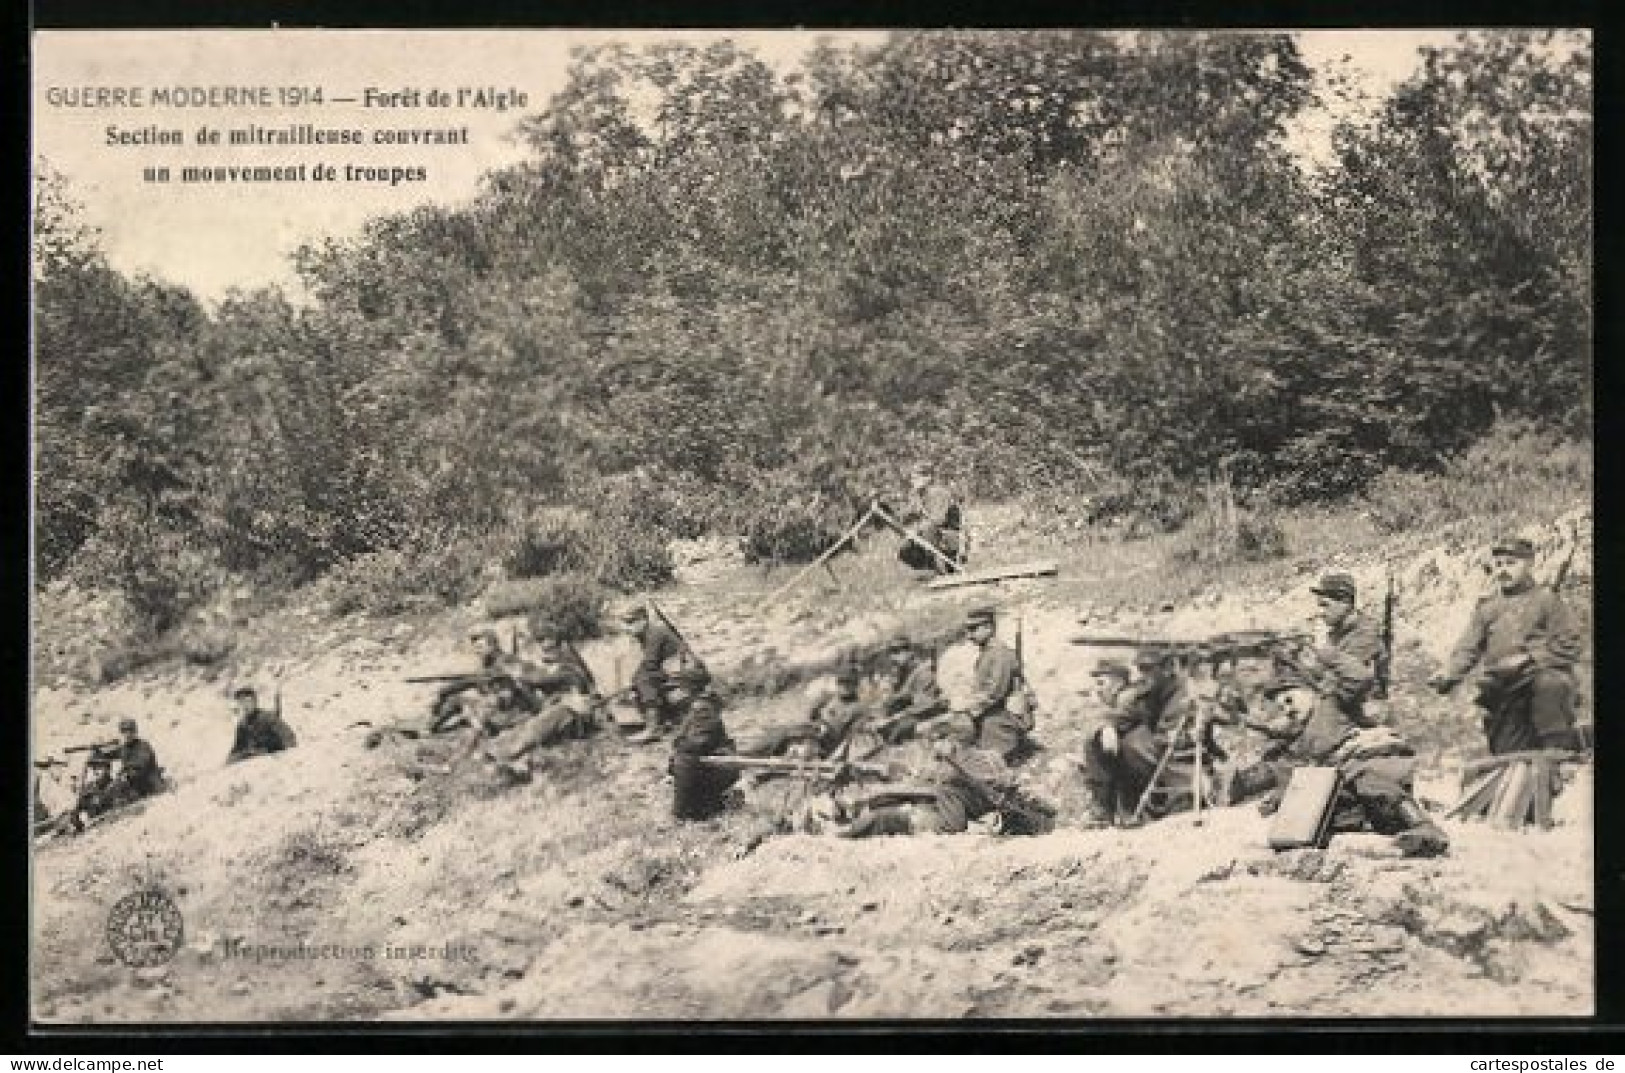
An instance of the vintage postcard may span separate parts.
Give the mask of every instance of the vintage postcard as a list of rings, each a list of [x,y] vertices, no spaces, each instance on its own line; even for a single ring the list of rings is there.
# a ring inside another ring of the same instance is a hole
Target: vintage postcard
[[[32,40],[33,464],[31,1011],[37,1025],[958,1019],[1590,1017],[1596,1010],[1592,790],[1592,40],[1588,31],[372,31],[38,31]]]

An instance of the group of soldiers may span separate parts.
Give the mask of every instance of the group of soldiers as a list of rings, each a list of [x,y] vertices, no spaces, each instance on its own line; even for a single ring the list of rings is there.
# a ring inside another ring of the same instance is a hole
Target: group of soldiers
[[[67,786],[73,799],[52,815],[42,796],[40,779],[35,780],[34,817],[37,833],[59,835],[76,833],[101,818],[166,790],[169,784],[152,744],[140,735],[138,721],[125,716],[118,721],[119,740],[69,748],[68,753],[86,753],[85,765]],[[233,741],[225,762],[229,765],[257,756],[280,752],[297,745],[297,736],[278,711],[261,708],[256,688],[243,684],[232,691],[236,717]],[[52,758],[35,762],[38,768],[47,769],[67,762]]]
[[[1034,738],[1037,703],[1019,651],[998,640],[994,607],[976,606],[964,618],[962,636],[976,651],[969,689],[951,698],[939,682],[934,651],[900,632],[887,639],[872,667],[854,653],[836,667],[834,692],[815,701],[804,719],[760,733],[746,749],[736,744],[724,720],[725,703],[705,666],[669,619],[650,603],[633,601],[614,614],[615,623],[637,644],[639,658],[625,690],[603,697],[589,665],[545,612],[531,616],[528,652],[505,652],[495,631],[477,628],[468,638],[479,667],[471,673],[426,679],[440,684],[426,718],[390,728],[410,738],[452,734],[462,743],[447,771],[474,756],[512,783],[529,782],[549,747],[614,727],[634,746],[669,741],[673,816],[700,821],[720,814],[733,798],[775,781],[817,783],[817,792],[792,825],[847,837],[985,829],[1013,833],[1042,831],[1055,812],[1023,791],[1020,767],[1042,747]],[[1263,678],[1215,673],[1227,654],[1234,672],[1237,651],[1170,642],[1138,644],[1130,659],[1101,659],[1092,670],[1097,725],[1078,760],[1090,807],[1083,826],[1132,826],[1185,809],[1258,800],[1266,815],[1276,808],[1297,767],[1337,768],[1339,775],[1332,830],[1391,834],[1407,856],[1446,853],[1449,840],[1415,799],[1416,750],[1369,708],[1387,655],[1383,630],[1358,604],[1354,579],[1334,572],[1313,585],[1323,637],[1270,635]],[[1479,695],[1490,753],[1583,748],[1575,723],[1575,664],[1581,653],[1580,629],[1554,588],[1534,581],[1531,542],[1516,537],[1496,543],[1491,557],[1498,591],[1483,599],[1433,688],[1447,693],[1480,665]],[[93,815],[157,792],[164,782],[152,748],[125,718],[118,747],[102,757],[112,773],[81,793],[75,816]],[[228,762],[294,747],[296,737],[277,712],[263,710],[252,687],[237,690],[238,729]],[[1268,743],[1250,764],[1232,763],[1214,731],[1223,726],[1261,733]]]

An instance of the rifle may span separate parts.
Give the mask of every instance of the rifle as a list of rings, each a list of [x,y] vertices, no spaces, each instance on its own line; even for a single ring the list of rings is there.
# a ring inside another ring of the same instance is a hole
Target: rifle
[[[116,741],[100,742],[81,745],[68,746],[63,748],[63,753],[81,753],[86,752],[102,754],[102,753],[117,752],[121,742]]]
[[[1571,525],[1571,546],[1565,559],[1559,568],[1552,582],[1551,587],[1554,592],[1560,593],[1566,581],[1578,548],[1579,540],[1578,523],[1574,521]]]
[[[1149,648],[1168,651],[1185,662],[1228,662],[1246,656],[1272,656],[1285,647],[1313,641],[1312,635],[1302,632],[1283,632],[1268,630],[1243,630],[1223,633],[1202,640],[1171,640],[1165,639],[1086,635],[1070,638],[1071,643],[1091,647],[1124,648]]]
[[[1017,716],[1024,722],[1030,724],[1036,707],[1036,698],[1032,693],[1029,681],[1026,677],[1023,648],[1023,617],[1018,614],[1014,648],[1016,664],[1016,681],[1005,703],[1010,713]]]
[[[1387,699],[1391,682],[1394,630],[1394,618],[1396,603],[1396,592],[1394,576],[1389,571],[1384,601],[1381,634],[1381,646],[1374,662],[1374,683],[1371,696],[1375,699]]]
[[[704,661],[700,659],[675,625],[651,599],[647,605],[661,623],[677,638],[680,646],[680,656],[685,664],[691,664],[701,668],[705,667]]]
[[[590,666],[581,655],[574,642],[566,639],[563,643],[565,649],[585,673],[587,678],[590,693],[595,697],[601,696],[595,674]]]
[[[846,772],[877,777],[889,777],[890,771],[885,765],[848,761],[820,760],[804,760],[787,758],[728,755],[709,755],[698,757],[701,762],[719,767],[743,770],[778,771],[808,777],[834,778]]]

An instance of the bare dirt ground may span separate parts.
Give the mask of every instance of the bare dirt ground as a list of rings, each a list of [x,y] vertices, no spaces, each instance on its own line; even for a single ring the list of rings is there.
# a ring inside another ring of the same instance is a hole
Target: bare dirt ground
[[[1245,805],[1129,831],[1078,831],[1078,762],[1094,715],[1082,693],[1098,653],[1069,643],[1078,632],[1194,637],[1230,628],[1304,626],[1313,605],[1298,571],[1169,603],[1124,601],[1083,555],[1057,579],[937,593],[868,581],[893,565],[883,553],[841,565],[844,593],[827,578],[764,608],[768,581],[715,549],[697,549],[662,603],[724,682],[742,683],[727,716],[737,739],[796,715],[822,683],[812,672],[839,651],[901,625],[921,637],[946,631],[970,601],[994,601],[1022,623],[1026,656],[1043,708],[1029,785],[1061,808],[1059,830],[1043,837],[937,836],[850,842],[803,834],[762,838],[764,817],[746,809],[700,825],[672,821],[663,747],[637,748],[609,735],[562,747],[531,785],[503,788],[473,769],[450,777],[423,774],[415,743],[363,748],[364,726],[420,711],[433,687],[403,683],[404,676],[458,667],[458,643],[478,609],[290,638],[289,622],[269,623],[225,676],[170,669],[92,693],[53,683],[35,692],[36,753],[103,736],[120,714],[136,715],[179,787],[117,821],[39,848],[33,862],[33,1005],[38,1020],[61,1023],[439,1018],[822,1018],[967,1017],[1589,1015],[1593,1007],[1592,830],[1587,772],[1564,791],[1553,830],[1516,832],[1445,821],[1453,852],[1439,861],[1398,860],[1380,836],[1338,836],[1326,851],[1271,852],[1264,819]],[[1393,719],[1430,761],[1423,798],[1451,801],[1456,761],[1480,751],[1471,708],[1416,689],[1454,638],[1482,584],[1471,541],[1435,537],[1308,569],[1351,569],[1370,601],[1392,568],[1403,592]],[[103,930],[117,898],[149,883],[168,890],[185,916],[185,946],[168,966],[134,971],[115,960]],[[298,750],[223,768],[232,731],[224,687],[245,677],[269,685],[278,671]],[[628,652],[604,641],[586,652],[606,684],[625,674]],[[1545,571],[1566,552],[1567,517],[1538,528]],[[963,676],[964,652],[950,649],[941,666],[951,690]],[[1574,574],[1589,579],[1589,537],[1584,538]]]

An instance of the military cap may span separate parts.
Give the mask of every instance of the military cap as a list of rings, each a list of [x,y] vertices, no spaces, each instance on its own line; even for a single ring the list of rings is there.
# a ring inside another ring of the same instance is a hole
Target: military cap
[[[1135,666],[1142,668],[1162,666],[1172,655],[1174,650],[1165,645],[1142,645],[1136,652],[1134,658]]]
[[[1292,690],[1315,688],[1302,675],[1292,669],[1282,669],[1260,687],[1260,692],[1267,697],[1272,697],[1284,692]]]
[[[1492,548],[1492,555],[1506,555],[1524,559],[1533,559],[1535,555],[1534,545],[1529,539],[1520,537],[1508,537],[1497,541]]]
[[[497,633],[493,630],[488,628],[471,630],[469,634],[469,641],[479,640],[483,640],[495,647],[500,647],[500,642]]]
[[[648,609],[643,603],[633,602],[623,606],[616,616],[620,621],[629,622],[647,617]]]
[[[138,728],[136,721],[132,718],[125,717],[119,720],[118,725],[119,731],[136,731]]]
[[[1353,577],[1344,573],[1331,573],[1323,576],[1317,585],[1311,587],[1310,591],[1316,595],[1340,600],[1352,604],[1356,598],[1357,589]]]
[[[237,699],[245,697],[257,697],[257,692],[254,687],[244,684],[236,687],[231,694],[233,699]]]
[[[691,691],[697,691],[705,689],[711,683],[711,677],[707,669],[697,664],[690,664],[679,669],[673,676],[675,682]]]
[[[719,711],[721,706],[720,699],[714,694],[707,691],[696,694],[689,703],[691,711],[702,708],[714,711]]]
[[[848,659],[842,661],[838,666],[836,672],[836,678],[839,683],[852,683],[859,682],[862,677],[862,667],[854,660]]]
[[[984,622],[993,622],[996,618],[996,609],[991,605],[978,605],[968,610],[965,617],[966,626],[980,624]]]
[[[910,651],[913,647],[911,639],[906,632],[896,631],[887,638],[885,647],[888,652]]]
[[[1092,677],[1116,677],[1124,681],[1131,679],[1133,675],[1133,671],[1130,665],[1123,660],[1107,658],[1099,661],[1091,672]]]
[[[549,615],[537,611],[528,617],[527,627],[532,637],[541,640],[562,640],[562,630],[556,619]]]

